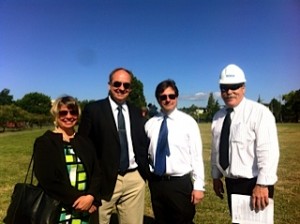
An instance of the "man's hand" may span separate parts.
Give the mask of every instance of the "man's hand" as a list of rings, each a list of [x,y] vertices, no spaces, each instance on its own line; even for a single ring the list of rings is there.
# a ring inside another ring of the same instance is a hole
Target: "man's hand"
[[[91,207],[94,200],[94,197],[91,195],[83,195],[85,196],[80,196],[73,204],[73,208],[79,211],[88,211]]]
[[[204,197],[204,192],[199,190],[193,190],[192,193],[191,198],[191,202],[195,205],[202,201]]]
[[[88,212],[91,214],[92,213],[96,211],[97,211],[97,207],[94,205],[92,205],[89,210]]]
[[[215,192],[216,195],[222,199],[225,197],[223,195],[224,193],[223,183],[221,179],[213,179],[213,188]]]
[[[268,192],[269,194],[268,187],[266,186],[256,185],[253,190],[252,193],[252,199],[251,197],[252,203],[252,209],[257,211],[262,210],[269,204]]]

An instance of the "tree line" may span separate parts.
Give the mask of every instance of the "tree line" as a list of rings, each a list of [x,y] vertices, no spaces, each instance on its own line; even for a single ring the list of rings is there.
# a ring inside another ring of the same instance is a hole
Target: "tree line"
[[[280,101],[274,98],[268,103],[262,102],[260,96],[257,101],[262,104],[269,108],[273,114],[277,122],[293,122],[297,123],[300,122],[300,89],[298,90],[289,92],[289,93],[282,95]],[[196,120],[200,121],[211,122],[214,114],[220,109],[220,105],[217,100],[215,100],[212,93],[210,93],[207,104],[206,108],[201,108],[204,109],[204,113],[199,114],[198,112],[200,108],[194,105],[187,108],[182,108],[182,110],[193,116]]]
[[[33,125],[41,126],[50,124],[52,120],[49,112],[52,104],[51,98],[43,93],[33,92],[26,94],[20,100],[14,100],[9,89],[5,88],[0,92],[0,127],[3,133],[7,127],[8,128],[21,129],[34,126]],[[271,110],[275,117],[277,122],[300,122],[299,112],[300,114],[300,88],[299,90],[291,92],[282,96],[281,102],[274,98],[268,104],[261,102],[260,96],[257,101],[264,104],[266,106]],[[218,101],[214,99],[213,93],[210,93],[206,108],[196,106],[194,104],[189,107],[178,108],[191,115],[197,122],[211,122],[213,116],[221,107]],[[146,108],[148,112],[147,116],[150,117],[156,114],[158,109],[154,104],[146,102],[143,91],[143,84],[134,77],[132,85],[132,91],[129,98],[129,101],[140,108]],[[82,110],[86,104],[95,100],[78,100]]]

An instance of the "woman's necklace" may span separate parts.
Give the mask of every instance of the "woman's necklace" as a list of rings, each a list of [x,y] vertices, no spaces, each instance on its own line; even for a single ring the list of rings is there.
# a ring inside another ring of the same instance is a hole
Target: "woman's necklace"
[[[67,134],[67,132],[59,128],[55,128],[55,130],[53,132],[62,134],[63,138],[64,141],[69,142],[70,142],[70,139],[74,138],[74,137],[76,133],[74,129],[70,130],[69,132],[73,134]]]

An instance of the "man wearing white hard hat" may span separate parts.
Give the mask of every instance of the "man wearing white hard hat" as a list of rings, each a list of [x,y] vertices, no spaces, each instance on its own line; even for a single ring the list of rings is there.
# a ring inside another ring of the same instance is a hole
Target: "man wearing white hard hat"
[[[277,170],[279,158],[279,148],[275,118],[268,108],[261,104],[246,98],[245,96],[246,86],[245,88],[246,79],[243,70],[236,65],[230,64],[222,70],[219,81],[221,94],[225,107],[218,111],[214,116],[212,123],[212,138],[211,161],[213,184],[214,191],[218,197],[223,198],[224,189],[222,178],[225,177],[229,209],[231,211],[231,194],[251,195],[251,207],[257,211],[262,210],[269,204],[269,198],[273,198],[274,186],[277,180]]]

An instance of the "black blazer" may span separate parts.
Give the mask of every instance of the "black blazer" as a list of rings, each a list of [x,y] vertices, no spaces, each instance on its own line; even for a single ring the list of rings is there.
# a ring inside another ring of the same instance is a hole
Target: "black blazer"
[[[77,155],[81,160],[87,174],[87,190],[84,192],[78,190],[70,184],[69,176],[67,171],[64,154],[62,134],[58,133],[54,133],[51,131],[46,131],[44,134],[36,139],[34,145],[34,172],[39,184],[50,196],[60,201],[67,207],[71,207],[77,198],[83,195],[91,194],[95,197],[94,204],[97,206],[101,204],[100,193],[99,195],[100,179],[99,177],[100,173],[98,162],[95,158],[96,154],[92,143],[88,140],[77,134],[75,136],[71,141],[72,146]]]
[[[101,177],[101,185],[100,192],[101,198],[108,201],[111,199],[117,178],[120,158],[120,144],[119,137],[109,100],[110,99],[106,98],[89,104],[85,106],[81,119],[78,132],[79,134],[90,138],[94,144],[99,161]],[[148,148],[148,140],[144,130],[144,126],[145,120],[142,116],[141,111],[137,108],[127,103],[129,110],[132,143],[136,162],[138,165],[138,170],[145,181],[149,177]]]

